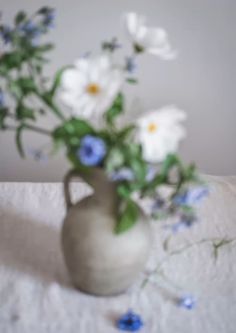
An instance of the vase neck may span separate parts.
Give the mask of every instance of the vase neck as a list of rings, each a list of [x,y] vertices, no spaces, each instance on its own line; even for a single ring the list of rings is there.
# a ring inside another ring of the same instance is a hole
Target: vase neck
[[[106,173],[101,169],[95,169],[90,172],[81,174],[81,176],[85,182],[86,182],[92,187],[94,191],[93,196],[96,201],[101,203],[104,205],[112,205],[117,203],[118,199],[116,190],[117,184],[111,181],[110,181]]]

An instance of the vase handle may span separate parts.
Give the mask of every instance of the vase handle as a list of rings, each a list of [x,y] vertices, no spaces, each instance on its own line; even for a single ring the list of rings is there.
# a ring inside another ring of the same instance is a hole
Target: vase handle
[[[78,171],[77,171],[74,169],[73,169],[69,171],[64,178],[64,194],[66,206],[67,212],[73,205],[71,198],[70,187],[70,183],[73,177],[74,178],[82,178],[78,175]]]

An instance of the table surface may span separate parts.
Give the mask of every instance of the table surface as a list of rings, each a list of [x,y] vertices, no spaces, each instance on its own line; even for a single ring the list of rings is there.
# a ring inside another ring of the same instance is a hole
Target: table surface
[[[110,333],[118,332],[114,325],[116,319],[130,308],[141,315],[146,324],[140,332],[157,333],[189,332],[194,333],[236,333],[236,247],[234,243],[224,246],[220,249],[217,261],[213,259],[213,247],[207,242],[192,246],[182,253],[170,257],[163,265],[164,273],[172,282],[157,276],[141,293],[139,287],[142,276],[135,286],[126,293],[117,297],[99,298],[80,293],[71,286],[64,264],[60,247],[60,231],[65,211],[61,183],[0,183],[0,333]],[[212,193],[199,208],[200,220],[191,230],[184,231],[172,237],[171,249],[179,249],[187,244],[208,238],[236,238],[236,177],[220,177],[206,176]],[[152,223],[155,239],[148,267],[153,267],[165,257],[161,244],[168,231],[164,230],[159,223]],[[198,302],[196,308],[190,311],[177,307],[173,301],[175,297],[188,292],[196,296]],[[73,183],[73,192],[76,198],[89,194],[90,189],[83,183]]]

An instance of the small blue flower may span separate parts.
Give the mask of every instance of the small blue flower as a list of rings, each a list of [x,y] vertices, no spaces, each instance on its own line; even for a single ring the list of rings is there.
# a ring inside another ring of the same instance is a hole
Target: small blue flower
[[[147,182],[151,182],[155,177],[157,173],[157,172],[156,168],[151,165],[148,165],[147,173],[146,176],[146,180]]]
[[[83,164],[87,166],[95,166],[99,165],[102,161],[106,154],[106,146],[104,142],[101,138],[93,136],[94,135],[87,135],[82,138],[80,147],[77,152],[77,156],[81,162]]]
[[[116,38],[113,38],[110,44],[111,51],[113,51],[122,47],[122,44],[119,42],[118,41]]]
[[[132,74],[136,72],[137,68],[137,66],[136,59],[133,57],[126,57],[126,62],[125,67],[126,71],[127,71]]]
[[[38,39],[38,38],[42,33],[39,28],[34,22],[30,21],[29,21],[19,26],[19,30],[28,38],[30,39],[33,44],[36,44]]]
[[[133,181],[135,177],[133,172],[130,168],[124,167],[120,169],[111,173],[110,177],[112,181]]]
[[[177,303],[178,305],[179,306],[186,309],[191,310],[195,308],[196,304],[196,300],[193,296],[189,295],[190,296],[184,296],[178,299]]]
[[[197,221],[197,219],[195,215],[191,215],[187,216],[183,215],[180,220],[179,222],[175,223],[170,226],[173,233],[176,233],[184,229],[186,229],[191,228],[193,224]]]
[[[54,26],[55,19],[56,13],[55,15],[55,10],[51,9],[45,16],[43,20],[43,23],[45,27],[49,28],[53,28]]]
[[[48,161],[48,157],[42,150],[33,148],[28,148],[26,152],[27,156],[28,156],[32,158],[37,162],[46,163]]]
[[[160,211],[162,209],[163,209],[164,204],[165,206],[165,201],[162,199],[158,197],[154,199],[154,201],[151,208],[152,215],[154,215]]]
[[[3,40],[5,44],[7,44],[11,42],[11,37],[12,39],[11,35],[12,29],[8,26],[3,26],[1,31],[0,33]]]
[[[174,201],[175,204],[180,205],[188,205],[190,206],[201,202],[209,193],[209,192],[208,188],[201,186],[199,186],[188,190],[183,193],[176,196],[173,201]]]
[[[131,311],[130,311],[125,314],[121,316],[121,318],[117,321],[116,325],[119,330],[121,330],[131,332],[139,331],[142,327],[144,325],[142,320],[140,316],[136,314],[135,314]]]
[[[81,58],[86,59],[88,59],[91,55],[91,51],[88,51],[84,52],[81,56]]]

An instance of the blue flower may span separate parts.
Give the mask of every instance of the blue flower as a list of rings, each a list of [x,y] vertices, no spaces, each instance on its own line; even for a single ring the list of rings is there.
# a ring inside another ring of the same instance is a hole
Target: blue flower
[[[174,233],[176,233],[183,229],[187,229],[191,227],[197,220],[196,216],[195,215],[191,215],[187,216],[183,215],[180,220],[180,221],[171,225],[171,228]]]
[[[133,57],[126,57],[126,62],[125,67],[126,71],[127,71],[132,74],[137,70],[137,66],[136,59]]]
[[[116,325],[118,329],[125,331],[132,332],[139,331],[143,325],[143,322],[140,316],[136,314],[135,314],[131,311],[130,311],[125,314],[121,316],[121,318],[117,321]]]
[[[133,181],[134,179],[134,175],[133,171],[130,168],[124,167],[116,171],[113,171],[110,176],[110,177],[112,181]]]
[[[37,162],[46,163],[48,161],[48,157],[42,150],[33,148],[28,148],[26,152],[27,156],[28,156],[32,158]]]
[[[208,188],[201,186],[199,186],[192,189],[190,189],[181,194],[177,195],[174,199],[174,203],[178,205],[188,205],[190,206],[201,202],[203,198],[205,198],[209,193],[209,192]]]
[[[38,38],[41,34],[42,33],[39,28],[34,22],[30,21],[29,21],[19,26],[19,30],[36,45],[37,41]]]
[[[55,10],[52,9],[48,11],[43,20],[43,23],[45,27],[49,28],[53,28],[54,27],[55,15],[56,17],[55,12]]]
[[[118,42],[119,41],[115,38],[113,38],[110,44],[110,47],[111,51],[116,51],[114,50],[118,49],[122,47],[122,44]]]
[[[106,154],[106,146],[104,142],[101,138],[90,135],[87,135],[82,138],[80,147],[77,152],[77,156],[81,162],[83,164],[87,166],[96,166],[100,164]]]
[[[149,182],[151,182],[155,177],[157,173],[157,169],[151,165],[148,165],[146,177],[146,181]]]
[[[165,204],[165,202],[162,198],[156,197],[158,198],[155,198],[151,208],[152,215],[156,215],[155,214],[160,212],[161,208],[162,210]]]
[[[194,308],[195,308],[196,304],[196,300],[193,296],[189,295],[190,296],[184,296],[178,299],[177,303],[178,305],[179,306],[186,309],[191,310]]]
[[[0,33],[3,40],[5,44],[9,44],[7,43],[11,42],[11,37],[12,39],[11,35],[12,29],[8,26],[4,26],[1,28],[1,32]]]

